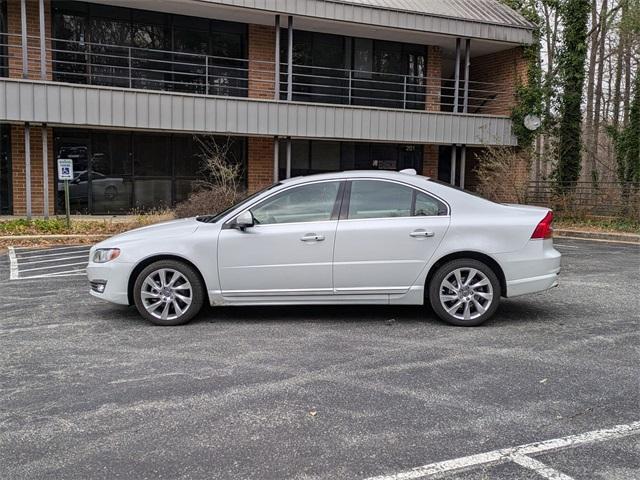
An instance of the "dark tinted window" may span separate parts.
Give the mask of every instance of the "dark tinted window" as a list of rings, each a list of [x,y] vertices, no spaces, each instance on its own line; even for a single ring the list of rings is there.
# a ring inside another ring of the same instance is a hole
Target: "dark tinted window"
[[[447,206],[433,197],[408,186],[392,182],[371,180],[357,180],[352,182],[348,219],[385,218],[417,216],[435,216],[447,214]]]

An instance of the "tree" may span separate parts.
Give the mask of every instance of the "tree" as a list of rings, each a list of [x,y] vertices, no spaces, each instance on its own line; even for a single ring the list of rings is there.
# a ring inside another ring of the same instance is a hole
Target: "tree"
[[[559,190],[564,192],[572,188],[579,177],[581,166],[582,138],[581,139],[582,117],[581,108],[585,75],[585,64],[587,52],[587,23],[590,10],[590,2],[586,0],[567,0],[562,7],[562,14],[565,26],[560,63],[560,72],[562,91],[561,97],[560,114],[558,160],[555,175]]]
[[[613,137],[616,154],[618,178],[627,191],[629,183],[634,183],[637,187],[640,183],[640,74],[636,74],[633,99],[630,104],[629,119],[628,124],[622,131],[610,130]]]

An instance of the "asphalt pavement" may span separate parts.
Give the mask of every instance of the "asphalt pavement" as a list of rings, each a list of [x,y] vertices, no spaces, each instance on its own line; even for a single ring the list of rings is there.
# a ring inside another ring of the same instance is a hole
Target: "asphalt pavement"
[[[560,287],[546,293],[504,301],[495,318],[480,328],[456,328],[442,323],[425,307],[327,307],[209,308],[186,327],[166,328],[150,326],[131,308],[109,305],[90,297],[81,265],[31,271],[12,275],[9,255],[0,256],[0,479],[300,479],[433,478],[432,468],[441,468],[438,479],[640,479],[640,423],[639,317],[640,251],[637,246],[556,239],[564,260]],[[18,252],[26,264],[29,257],[57,252]],[[55,262],[26,265],[36,269]]]

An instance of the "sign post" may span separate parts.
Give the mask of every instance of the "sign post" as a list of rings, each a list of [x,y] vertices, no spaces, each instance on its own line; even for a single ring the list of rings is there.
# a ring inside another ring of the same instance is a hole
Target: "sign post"
[[[70,229],[70,210],[69,187],[69,180],[73,180],[73,160],[69,159],[58,159],[57,163],[58,169],[58,180],[64,182],[65,203],[66,219],[67,228]]]

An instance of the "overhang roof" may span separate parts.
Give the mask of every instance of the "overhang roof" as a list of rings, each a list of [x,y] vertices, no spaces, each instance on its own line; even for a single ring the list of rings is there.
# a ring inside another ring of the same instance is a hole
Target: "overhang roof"
[[[456,19],[531,29],[535,27],[521,15],[498,0],[329,0],[334,2],[407,12]]]
[[[278,14],[309,17],[311,19],[325,20],[367,25],[379,28],[390,28],[418,32],[439,34],[521,44],[532,44],[534,26],[519,14],[497,0],[195,0],[201,3],[216,4]]]

